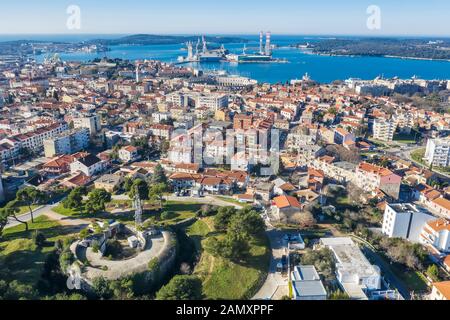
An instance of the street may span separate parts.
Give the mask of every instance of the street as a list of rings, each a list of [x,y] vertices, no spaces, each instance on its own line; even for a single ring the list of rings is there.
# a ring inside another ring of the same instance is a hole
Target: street
[[[265,299],[280,298],[289,294],[288,285],[288,278],[283,276],[279,273],[276,272],[276,267],[282,256],[286,254],[286,248],[283,243],[284,232],[273,229],[268,229],[266,233],[270,241],[272,253],[268,275],[265,282],[261,288],[252,299],[256,300]]]

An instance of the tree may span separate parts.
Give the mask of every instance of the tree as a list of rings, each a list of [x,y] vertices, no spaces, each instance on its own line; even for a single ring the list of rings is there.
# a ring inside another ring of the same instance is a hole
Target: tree
[[[131,299],[134,297],[133,286],[133,281],[127,278],[123,278],[121,279],[109,282],[109,288],[111,291],[115,299],[124,300]]]
[[[149,188],[147,182],[141,179],[135,179],[130,189],[129,196],[133,200],[138,194],[140,198],[142,200],[148,200],[149,198]]]
[[[329,297],[330,300],[350,300],[350,298],[347,293],[343,292],[339,290],[336,290],[331,293]]]
[[[217,214],[214,218],[214,225],[217,230],[221,231],[225,231],[227,228],[232,216],[236,214],[236,209],[233,207],[220,207]]]
[[[88,196],[87,206],[92,210],[95,212],[100,212],[105,210],[105,207],[106,203],[110,202],[112,197],[110,193],[103,189],[95,189],[89,193]]]
[[[123,188],[125,192],[130,192],[131,189],[133,184],[133,179],[130,177],[126,177],[123,184]]]
[[[319,272],[323,274],[326,280],[334,280],[335,266],[333,255],[330,249],[325,248],[320,250],[315,250],[307,249],[301,258],[301,265],[314,265]]]
[[[133,146],[137,148],[140,155],[145,158],[150,158],[154,151],[150,145],[149,142],[148,138],[144,137],[140,138],[133,138],[131,142],[132,146]]]
[[[434,263],[427,268],[426,274],[435,282],[440,281],[439,273],[439,269],[438,268]]]
[[[163,139],[162,143],[161,141],[160,151],[163,155],[167,155],[167,153],[170,147],[170,142],[165,139]]]
[[[28,223],[17,218],[16,214],[20,211],[18,207],[18,203],[16,199],[12,201],[8,202],[6,206],[0,209],[0,234],[1,236],[2,232],[8,221],[8,217],[13,217],[16,221],[25,225],[25,230],[28,231]]]
[[[231,217],[227,232],[241,235],[242,237],[247,238],[259,234],[265,230],[265,224],[263,220],[260,215],[256,211],[244,209],[239,211]]]
[[[82,187],[75,187],[69,194],[67,198],[63,201],[63,205],[65,208],[79,210],[82,208],[83,204],[82,199],[83,201],[83,196],[85,196],[87,192],[86,188]]]
[[[37,247],[43,247],[46,241],[46,239],[45,235],[37,230],[36,229],[32,236],[32,239],[34,243],[35,243]]]
[[[162,209],[163,195],[167,190],[167,188],[166,184],[162,183],[157,183],[159,184],[152,185],[152,186],[149,191],[148,195],[149,196],[147,197],[153,201],[159,201],[160,209]]]
[[[104,299],[109,299],[113,296],[113,292],[110,287],[109,281],[106,278],[102,277],[96,277],[95,279],[94,277],[92,284],[92,288],[94,292],[99,298]]]
[[[230,232],[229,231],[224,238],[220,239],[213,237],[208,240],[205,245],[205,250],[215,257],[220,257],[228,259],[235,262],[239,262],[240,261],[247,256],[248,256],[250,247],[249,246],[248,241],[243,235]]]
[[[156,295],[156,300],[200,300],[202,297],[202,284],[201,280],[197,277],[193,276],[182,275],[178,275],[173,277],[169,283],[161,288]]]
[[[157,184],[162,183],[167,184],[167,177],[163,168],[159,163],[154,169],[154,172],[152,178],[152,184]]]
[[[27,187],[17,191],[16,195],[16,199],[22,202],[28,206],[31,218],[32,223],[34,223],[34,218],[33,214],[32,205],[34,205],[44,200],[46,196],[45,193],[33,187]]]
[[[309,228],[315,225],[317,221],[315,220],[314,216],[310,211],[306,210],[304,211],[294,215],[291,219],[287,219],[289,222],[289,220],[297,224],[302,228]]]
[[[244,258],[248,256],[250,248],[248,241],[243,235],[229,232],[222,243],[222,257],[230,259],[231,261],[238,262]]]

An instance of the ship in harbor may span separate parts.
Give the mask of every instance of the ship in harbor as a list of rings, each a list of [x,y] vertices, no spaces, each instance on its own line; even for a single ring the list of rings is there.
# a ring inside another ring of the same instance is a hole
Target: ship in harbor
[[[251,53],[247,53],[247,49],[245,45],[242,54],[233,54],[227,55],[227,60],[231,62],[244,63],[254,63],[271,62],[275,61],[272,56],[271,33],[269,32],[266,33],[266,41],[264,46],[263,39],[263,32],[260,32],[259,52]]]
[[[198,39],[195,48],[195,53],[194,50],[193,43],[188,41],[186,45],[187,47],[187,57],[180,56],[177,61],[181,63],[198,62],[218,62],[225,61],[226,57],[229,52],[225,49],[223,45],[217,49],[208,49],[207,43],[205,38],[206,37],[202,36],[202,40]],[[199,49],[201,43],[202,47],[201,52]]]

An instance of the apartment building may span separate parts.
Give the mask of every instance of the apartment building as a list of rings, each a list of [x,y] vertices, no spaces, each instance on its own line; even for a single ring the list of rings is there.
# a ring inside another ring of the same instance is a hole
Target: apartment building
[[[93,115],[78,117],[73,118],[74,129],[75,128],[85,128],[89,129],[90,134],[93,135],[99,132],[101,129],[100,117],[97,114]]]
[[[428,139],[427,145],[425,154],[424,159],[428,165],[432,165],[436,167],[446,167],[450,165],[450,139]]]
[[[86,128],[81,128],[70,131],[64,132],[61,134],[51,138],[44,140],[44,152],[45,156],[50,158],[54,157],[58,155],[71,154],[86,149],[89,145],[90,139],[89,130]]]
[[[440,219],[435,219],[428,221],[424,226],[420,238],[421,243],[435,249],[437,252],[444,253],[450,253],[450,221],[441,217]]]
[[[429,298],[429,300],[443,300],[447,301],[450,300],[450,281],[445,281],[443,282],[437,282],[433,283],[433,287],[432,292]]]
[[[388,169],[364,162],[362,162],[356,169],[356,174],[354,182],[358,187],[368,192],[373,192],[378,189],[382,191],[387,195],[395,199],[399,199],[400,187],[402,178]]]
[[[121,161],[126,163],[131,162],[137,161],[140,157],[138,151],[139,150],[135,147],[130,145],[128,146],[126,146],[120,149],[118,153],[118,156]]]
[[[335,132],[334,133],[334,143],[341,145],[344,145],[349,143],[353,143],[355,140],[354,135],[346,130],[342,128],[336,128]]]
[[[315,145],[318,140],[318,130],[312,130],[305,126],[298,126],[290,131],[287,137],[286,148],[290,151],[299,151],[303,146],[310,145]]]
[[[45,128],[41,128],[31,132],[20,134],[5,138],[0,141],[0,145],[4,145],[5,149],[8,149],[4,155],[9,158],[3,159],[6,161],[13,159],[18,158],[23,149],[27,149],[36,152],[41,152],[44,146],[44,140],[57,136],[69,129],[67,123],[56,123]],[[10,148],[5,148],[8,146]]]
[[[392,238],[401,238],[409,240],[409,241],[419,243],[423,228],[429,221],[435,220],[434,216],[424,209],[408,203],[404,203],[400,204],[387,204],[385,209],[382,228],[382,233]]]
[[[375,139],[388,142],[392,141],[397,127],[396,122],[394,121],[382,119],[374,119],[373,126],[373,135],[374,139]]]
[[[212,93],[208,93],[210,94],[202,94],[198,95],[195,99],[195,104],[196,108],[206,107],[208,109],[216,111],[220,109],[228,107],[229,99],[228,95],[224,94]]]

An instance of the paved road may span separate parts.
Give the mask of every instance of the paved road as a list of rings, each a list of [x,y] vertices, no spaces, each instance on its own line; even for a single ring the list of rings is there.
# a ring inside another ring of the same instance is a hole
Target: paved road
[[[73,226],[80,230],[88,226],[90,222],[88,220],[78,219],[73,218],[65,216],[58,214],[51,209],[55,207],[60,203],[56,203],[52,205],[45,205],[37,209],[33,212],[33,216],[35,219],[40,216],[44,215],[48,217],[49,219],[57,221],[62,225],[69,226]],[[5,228],[10,228],[21,224],[21,223],[10,217],[7,224]],[[31,221],[31,215],[28,213],[18,216],[19,220],[28,222]]]
[[[286,254],[286,248],[283,244],[282,238],[284,233],[275,229],[267,229],[267,235],[270,241],[272,253],[268,275],[265,282],[261,288],[252,299],[271,299],[277,292],[277,298],[289,294],[288,289],[288,278],[284,277],[280,274],[276,272],[276,264],[281,260],[282,255]],[[278,292],[281,290],[283,292]]]
[[[420,168],[429,169],[429,167],[417,162],[411,158],[411,153],[417,150],[422,149],[425,147],[423,146],[414,146],[412,147],[407,147],[403,149],[397,148],[387,149],[386,151],[389,155],[396,156],[404,160],[406,160],[412,162],[412,163]],[[450,179],[450,175],[432,170],[436,175],[442,178],[446,179]]]

